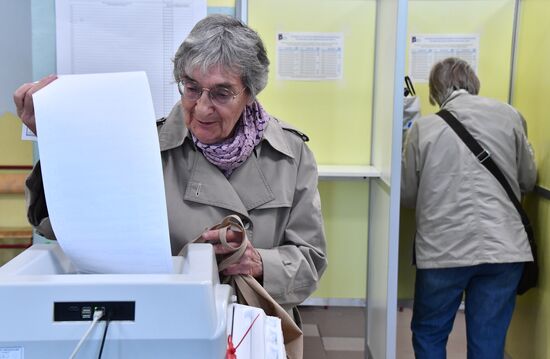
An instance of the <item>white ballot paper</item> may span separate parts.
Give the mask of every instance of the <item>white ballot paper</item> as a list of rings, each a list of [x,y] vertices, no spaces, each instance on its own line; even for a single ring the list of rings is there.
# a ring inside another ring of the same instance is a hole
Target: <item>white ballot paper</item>
[[[81,273],[172,273],[172,264],[162,166],[153,105],[146,72],[119,73],[74,75],[64,75],[33,95],[43,182],[50,220],[59,244]]]
[[[228,311],[228,321],[227,334],[232,336],[232,341],[236,349],[236,355],[238,359],[253,359],[258,357],[268,359],[286,359],[284,343],[280,318],[266,315],[262,309],[234,303],[232,311]]]

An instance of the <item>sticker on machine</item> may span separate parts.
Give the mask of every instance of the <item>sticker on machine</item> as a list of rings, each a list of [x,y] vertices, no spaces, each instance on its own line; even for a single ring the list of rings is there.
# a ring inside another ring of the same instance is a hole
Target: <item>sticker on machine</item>
[[[24,348],[22,347],[0,347],[0,359],[23,359],[24,357]]]

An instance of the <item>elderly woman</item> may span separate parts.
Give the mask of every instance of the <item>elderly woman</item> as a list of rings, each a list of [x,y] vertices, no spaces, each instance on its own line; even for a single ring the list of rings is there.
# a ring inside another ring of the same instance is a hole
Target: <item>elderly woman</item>
[[[263,44],[257,33],[239,21],[229,16],[211,15],[198,22],[176,53],[174,61],[174,77],[181,95],[181,102],[177,103],[169,115],[157,122],[163,167],[172,251],[176,255],[184,245],[202,234],[203,240],[214,242],[217,255],[225,250],[215,243],[219,240],[219,230],[204,231],[231,214],[237,214],[244,223],[250,243],[240,261],[225,270],[224,275],[250,274],[259,280],[270,295],[300,322],[295,308],[313,292],[326,266],[325,241],[317,182],[316,163],[312,153],[305,143],[308,137],[268,114],[256,99],[267,83],[269,61]],[[28,218],[38,231],[50,238],[54,237],[49,221],[42,185],[39,163],[27,181],[30,196]],[[23,85],[14,94],[19,117],[31,130],[35,130],[32,94],[55,79],[55,75],[36,83]],[[230,230],[227,235],[228,241],[241,242],[242,233]]]
[[[519,214],[500,184],[443,119],[436,115],[430,115],[415,121],[407,136],[402,161],[402,203],[416,209],[416,226],[415,249],[417,270],[412,324],[414,350],[417,358],[446,358],[446,342],[465,292],[465,308],[468,358],[503,359],[505,338],[515,304],[516,289],[523,270],[523,262],[532,261],[530,246]],[[472,68],[464,61],[456,58],[449,58],[433,65],[429,80],[430,102],[450,112],[490,154],[494,161],[502,171],[517,197],[533,188],[536,178],[536,170],[532,151],[526,136],[526,124],[519,112],[509,105],[478,95],[480,83]]]

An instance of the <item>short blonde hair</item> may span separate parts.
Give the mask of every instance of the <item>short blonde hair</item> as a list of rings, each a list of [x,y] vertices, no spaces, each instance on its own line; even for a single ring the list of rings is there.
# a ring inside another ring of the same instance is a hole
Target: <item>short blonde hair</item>
[[[429,79],[429,95],[430,104],[441,106],[444,102],[455,90],[464,89],[469,93],[475,95],[479,94],[480,82],[472,67],[465,61],[454,57],[450,57],[436,63],[431,69]]]

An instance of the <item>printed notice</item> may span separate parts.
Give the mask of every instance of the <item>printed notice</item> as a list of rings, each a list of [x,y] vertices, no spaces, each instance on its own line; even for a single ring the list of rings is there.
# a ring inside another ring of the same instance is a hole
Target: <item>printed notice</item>
[[[429,79],[429,73],[433,64],[443,59],[450,57],[455,57],[460,58],[468,62],[477,74],[479,58],[479,34],[465,34],[461,35],[455,34],[440,34],[430,35],[420,34],[414,35],[410,36],[409,57],[409,75],[415,83],[427,83]]]
[[[277,79],[284,80],[338,80],[343,78],[343,33],[281,33],[277,33],[276,59],[277,57]]]
[[[56,30],[57,68],[58,74],[77,74],[140,71],[146,71],[150,83],[156,118],[165,117],[180,98],[172,75],[173,65],[172,60],[176,51],[197,21],[206,16],[207,12],[206,0],[117,0],[101,1],[79,0],[56,0]]]

